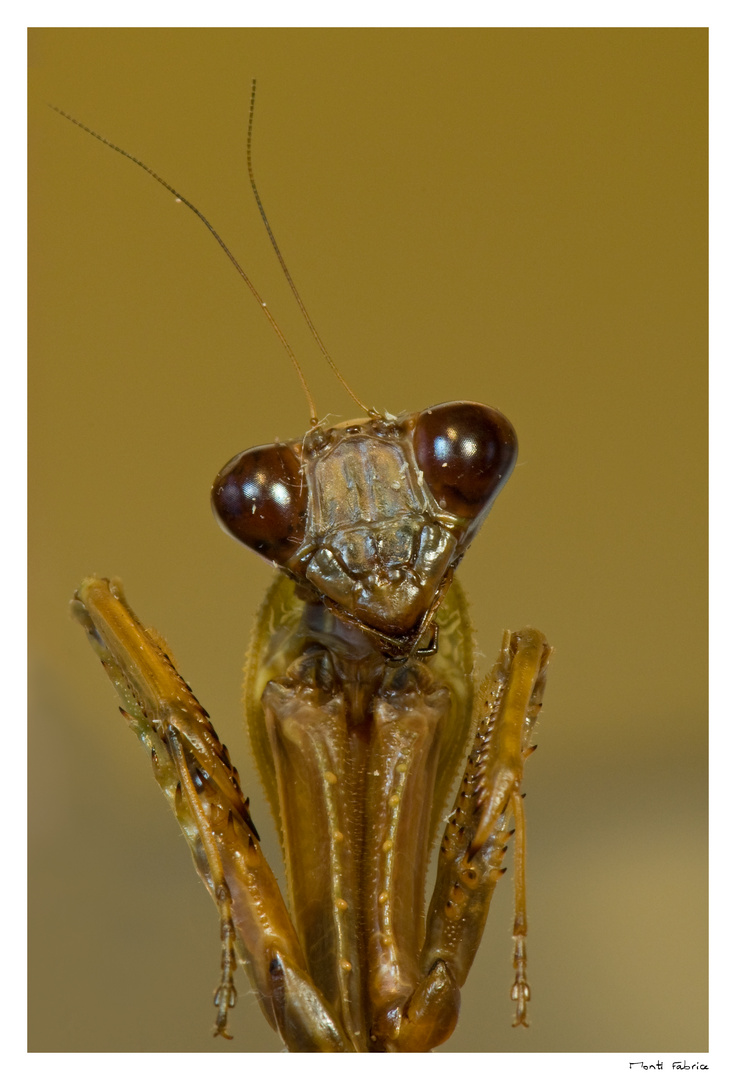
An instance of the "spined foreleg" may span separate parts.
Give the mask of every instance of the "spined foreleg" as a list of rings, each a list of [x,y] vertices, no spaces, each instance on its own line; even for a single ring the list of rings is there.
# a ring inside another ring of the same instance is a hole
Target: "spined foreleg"
[[[503,873],[502,861],[511,832],[507,825],[513,816],[515,826],[514,847],[515,906],[514,939],[515,980],[511,995],[516,1004],[514,1025],[527,1025],[526,1008],[530,996],[526,973],[525,823],[521,789],[524,762],[533,749],[530,738],[540,710],[551,649],[540,632],[528,629],[514,634],[506,634],[496,666],[481,688],[479,716],[475,737],[461,785],[441,843],[437,881],[428,914],[426,937],[421,966],[428,973],[440,962],[446,964],[458,987],[463,985],[479,945],[496,882]]]
[[[457,987],[442,960],[423,971],[418,964],[423,934],[424,885],[431,805],[425,794],[434,789],[438,760],[440,730],[450,714],[449,691],[434,681],[425,665],[410,661],[395,669],[389,668],[374,703],[373,726],[367,772],[366,815],[372,832],[368,846],[364,914],[367,942],[367,972],[371,1014],[371,1049],[395,1052],[421,1052],[447,1039],[454,1028],[459,1002]]]
[[[352,758],[346,718],[346,703],[329,653],[315,644],[296,660],[282,677],[268,683],[262,699],[277,784],[291,906],[310,974],[321,989],[334,1015],[339,1017],[352,1049],[365,1051],[366,1039],[358,930],[358,874],[355,857],[360,845],[357,816],[354,810],[359,763]]]
[[[171,662],[160,639],[144,628],[125,602],[119,583],[93,578],[85,580],[73,600],[73,613],[86,629],[93,646],[123,702],[122,713],[151,756],[155,777],[175,813],[190,847],[198,872],[216,902],[220,919],[222,947],[222,977],[215,996],[218,1013],[215,1034],[226,1035],[227,1013],[235,1002],[234,975],[236,951],[247,966],[265,1014],[291,1049],[329,1052],[352,1049],[306,971],[303,952],[273,874],[264,857],[236,772],[208,717]]]

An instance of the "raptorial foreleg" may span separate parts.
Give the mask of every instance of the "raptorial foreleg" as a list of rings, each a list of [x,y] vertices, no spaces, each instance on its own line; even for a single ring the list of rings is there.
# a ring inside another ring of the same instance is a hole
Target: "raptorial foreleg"
[[[191,849],[198,872],[213,897],[220,916],[222,951],[222,977],[214,999],[218,1009],[215,1034],[226,1035],[227,1013],[235,1002],[234,973],[236,951],[247,967],[266,1016],[292,1049],[339,1051],[351,1048],[307,972],[303,952],[274,876],[261,851],[260,842],[234,768],[207,715],[169,659],[165,645],[154,632],[146,630],[128,606],[119,583],[91,577],[83,582],[72,603],[74,616],[81,622],[123,702],[122,714],[150,754],[156,779],[173,810]],[[306,1039],[301,1030],[301,1013],[306,1009],[310,1013],[311,1033]]]
[[[514,1025],[527,1025],[526,1008],[530,996],[526,971],[526,935],[527,931],[525,873],[526,832],[521,789],[525,761],[534,748],[530,740],[541,706],[551,648],[539,631],[529,629],[505,635],[498,661],[480,690],[477,728],[467,766],[441,843],[437,879],[429,911],[421,967],[427,973],[439,962],[445,963],[459,987],[464,983],[480,943],[495,885],[504,872],[502,862],[510,836],[509,821],[514,818],[514,866],[515,890],[514,953],[515,981],[510,995],[516,1004]]]

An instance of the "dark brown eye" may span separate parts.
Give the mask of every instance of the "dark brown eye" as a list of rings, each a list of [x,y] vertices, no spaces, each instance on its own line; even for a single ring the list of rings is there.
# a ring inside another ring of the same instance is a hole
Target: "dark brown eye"
[[[212,487],[212,504],[216,517],[227,532],[268,559],[283,564],[303,540],[307,510],[307,489],[304,483],[299,460],[291,445],[265,445],[243,452],[232,459],[217,476]]]
[[[516,461],[518,445],[513,427],[503,414],[489,407],[474,402],[448,402],[424,411],[419,415],[414,432],[414,448],[418,465],[433,496],[442,508],[460,517],[473,518],[484,515],[510,475]]]

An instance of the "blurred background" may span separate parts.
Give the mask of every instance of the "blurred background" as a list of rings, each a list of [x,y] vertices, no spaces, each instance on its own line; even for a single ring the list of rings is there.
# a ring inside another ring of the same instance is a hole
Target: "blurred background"
[[[511,418],[520,437],[520,465],[461,568],[475,621],[481,668],[492,662],[503,628],[537,624],[556,647],[536,753],[528,767],[531,1021],[529,1031],[511,1030],[511,875],[499,889],[448,1051],[703,1051],[707,1049],[706,742],[706,259],[707,37],[704,29],[482,29],[460,30],[36,29],[30,37],[31,389],[30,1049],[36,1051],[267,1051],[280,1049],[243,977],[229,1044],[211,1037],[219,962],[217,918],[144,756],[117,712],[117,700],[67,607],[75,586],[90,572],[119,576],[138,615],[161,632],[236,761],[267,851],[278,866],[277,843],[240,719],[241,669],[248,633],[272,570],[219,531],[208,506],[210,481],[229,458],[247,446],[300,435],[308,425],[304,400],[283,351],[219,249],[195,218],[142,173],[45,107],[50,101],[149,163],[207,215],[253,277],[302,360],[322,414],[354,415],[354,407],[324,368],[280,274],[248,188],[245,143],[251,77],[259,78],[254,157],[260,191],[287,261],[321,334],[359,396],[394,413],[461,397],[491,403]]]

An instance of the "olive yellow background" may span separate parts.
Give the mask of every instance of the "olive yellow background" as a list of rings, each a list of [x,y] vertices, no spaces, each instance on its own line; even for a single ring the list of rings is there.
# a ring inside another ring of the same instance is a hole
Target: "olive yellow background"
[[[254,157],[263,202],[313,318],[358,395],[395,413],[458,398],[486,401],[510,416],[520,436],[520,464],[462,567],[484,666],[491,664],[503,628],[537,624],[556,647],[536,754],[528,766],[531,1028],[511,1030],[511,875],[498,892],[449,1051],[706,1051],[706,262],[707,32],[702,29],[36,29],[30,36],[31,394],[30,1049],[38,1051],[267,1051],[279,1048],[242,976],[230,1043],[210,1037],[219,960],[217,918],[142,752],[117,712],[117,700],[67,607],[75,586],[89,572],[121,577],[133,608],[160,631],[232,753],[273,861],[278,847],[240,719],[241,667],[249,630],[272,570],[217,529],[208,505],[210,482],[229,457],[249,446],[303,433],[307,410],[287,359],[252,299],[202,225],[144,174],[45,107],[51,101],[149,163],[207,214],[245,265],[304,362],[321,413],[355,414],[310,341],[276,264],[249,191],[244,157],[250,79],[259,78]]]

